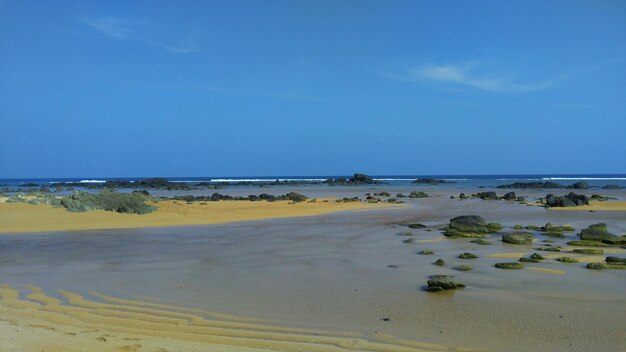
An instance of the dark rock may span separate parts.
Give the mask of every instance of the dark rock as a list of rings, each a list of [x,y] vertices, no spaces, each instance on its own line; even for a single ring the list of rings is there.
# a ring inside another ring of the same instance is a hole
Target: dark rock
[[[413,224],[409,224],[408,227],[410,228],[417,229],[421,228],[425,228],[426,226],[420,223],[415,223]]]
[[[439,266],[444,266],[446,264],[444,260],[442,259],[438,259],[432,264]]]
[[[473,270],[473,267],[468,265],[462,265],[454,267],[455,270],[462,271],[469,271]]]
[[[573,253],[582,254],[603,254],[605,250],[601,249],[573,249]]]
[[[494,244],[489,241],[484,239],[474,239],[470,241],[472,243],[482,245],[491,245]]]
[[[575,263],[579,262],[579,260],[575,258],[567,257],[559,257],[561,258],[556,258],[557,261],[565,263]]]
[[[460,254],[459,257],[461,259],[475,259],[479,257],[471,253],[467,252]]]
[[[446,184],[453,183],[455,182],[440,179],[428,178],[419,178],[415,180],[411,183],[420,184],[426,184],[433,185]]]
[[[525,267],[523,265],[518,262],[505,262],[503,263],[496,263],[495,266],[496,268],[503,269],[508,269],[517,270],[522,269]]]
[[[498,200],[499,198],[496,193],[492,191],[487,191],[489,192],[480,192],[471,196],[478,198],[485,200]]]
[[[560,184],[552,182],[514,182],[516,183],[505,185],[500,185],[496,188],[506,189],[504,188],[517,189],[560,189],[565,187]]]
[[[604,189],[622,189],[626,187],[624,187],[619,185],[611,184],[610,185],[606,185],[601,188]]]
[[[503,235],[502,238],[502,242],[513,244],[521,245],[522,244],[531,244],[533,239],[533,234],[525,232],[519,232],[515,233],[512,233]]]
[[[604,260],[608,263],[626,263],[626,258],[617,257],[613,256],[609,256]]]
[[[427,282],[428,286],[427,291],[431,292],[435,292],[443,290],[453,290],[466,287],[463,283],[455,282],[447,280],[434,280],[432,279]]]
[[[589,184],[588,186],[587,182],[577,182],[569,186],[567,186],[567,188],[576,189],[589,189]]]
[[[505,196],[501,197],[506,200],[516,200],[517,198],[516,193],[514,192],[509,192],[503,195]]]
[[[611,244],[615,244],[626,243],[626,239],[622,237],[617,236],[608,232],[607,225],[603,223],[599,223],[591,225],[587,228],[581,231],[580,236],[580,240],[598,241]]]
[[[548,194],[545,201],[547,206],[552,207],[572,207],[584,205],[589,205],[589,198],[584,195],[580,195],[570,192],[569,194],[562,196],[556,196],[552,194]]]
[[[425,193],[420,191],[414,191],[409,194],[409,198],[424,198],[428,197],[428,194]]]

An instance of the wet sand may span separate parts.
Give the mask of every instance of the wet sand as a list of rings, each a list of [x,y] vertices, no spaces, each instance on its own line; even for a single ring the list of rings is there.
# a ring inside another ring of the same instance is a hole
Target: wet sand
[[[626,270],[586,270],[586,261],[600,261],[604,256],[575,254],[566,242],[576,238],[577,231],[591,224],[605,221],[612,233],[626,234],[626,222],[622,211],[556,212],[506,201],[450,200],[450,192],[431,192],[431,198],[406,200],[409,207],[333,213],[314,216],[182,227],[56,232],[0,236],[0,275],[3,285],[0,317],[0,333],[10,337],[0,343],[0,350],[39,351],[35,342],[53,341],[68,350],[180,351],[184,350],[245,351],[261,348],[276,350],[411,350],[572,351],[615,351],[626,345],[623,327],[626,323]],[[445,239],[437,229],[446,224],[451,217],[473,213],[503,225],[506,232],[516,225],[570,224],[577,229],[562,239],[545,237],[535,232],[536,242],[530,245],[503,244],[497,234],[487,236],[493,245],[480,246],[467,239]],[[532,254],[546,239],[563,248],[563,253],[539,252],[547,258],[539,263],[525,263],[524,270],[497,270],[493,264]],[[432,294],[422,290],[430,274],[449,274],[468,286],[454,293]],[[244,333],[245,345],[222,339],[222,333],[234,333]],[[315,343],[301,343],[296,348],[283,342],[284,339],[315,337]],[[350,196],[343,190],[320,190],[318,195]],[[565,255],[579,258],[581,263],[560,263],[554,259]],[[607,254],[625,257],[626,250],[618,247],[605,248]],[[205,330],[208,323],[221,325],[219,338]],[[255,339],[272,328],[272,337],[255,346]],[[457,258],[463,251],[476,254],[478,259],[466,260]],[[471,265],[475,269],[464,273],[454,269],[455,265]],[[410,229],[402,224],[425,223],[425,229]],[[431,264],[439,257],[448,263],[442,268]],[[434,250],[434,255],[415,254],[423,250]],[[361,196],[370,190],[350,190]],[[26,311],[20,304],[36,304]],[[189,338],[202,335],[202,342]],[[255,326],[240,329],[243,323]],[[401,242],[410,237],[414,243]]]
[[[32,205],[24,203],[0,203],[0,233],[12,233],[98,229],[116,229],[192,225],[226,223],[230,222],[252,220],[319,215],[338,211],[363,210],[394,206],[393,204],[383,203],[372,204],[359,202],[337,202],[333,199],[321,199],[313,203],[309,202],[294,203],[287,201],[268,202],[264,201],[240,201],[196,202],[189,204],[182,201],[170,201],[148,202],[159,209],[155,212],[143,215],[131,214],[123,214],[101,210],[85,212],[70,212],[62,208],[57,208],[47,205]]]

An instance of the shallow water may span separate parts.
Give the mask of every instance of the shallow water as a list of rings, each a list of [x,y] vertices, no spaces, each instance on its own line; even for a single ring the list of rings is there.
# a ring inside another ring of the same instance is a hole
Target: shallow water
[[[570,224],[579,229],[598,222],[608,222],[610,231],[620,234],[626,233],[626,220],[623,212],[555,212],[505,201],[451,200],[447,192],[430,192],[434,197],[407,201],[411,208],[338,213],[316,217],[256,221],[219,225],[127,230],[107,230],[0,236],[0,282],[15,285],[30,284],[43,287],[47,292],[63,289],[85,294],[94,291],[116,297],[150,297],[167,304],[268,320],[280,325],[356,332],[371,336],[384,333],[416,341],[494,350],[523,351],[537,350],[614,351],[626,345],[626,270],[595,271],[584,268],[584,263],[560,263],[550,259],[526,266],[564,271],[564,274],[525,269],[512,271],[493,268],[496,262],[517,260],[490,258],[493,253],[533,253],[536,245],[502,245],[499,235],[491,235],[492,246],[471,245],[468,239],[440,240],[441,234],[435,228],[446,224],[451,217],[467,214],[482,215],[487,221],[503,223],[506,231],[515,224]],[[431,274],[453,274],[469,287],[456,293],[432,294],[420,290]],[[362,196],[367,190],[323,189],[309,190],[309,196]],[[419,222],[429,225],[428,229],[413,230],[399,224]],[[477,254],[479,259],[465,260],[455,257],[465,251]],[[475,269],[469,272],[455,271],[452,267],[461,264],[472,265]],[[447,261],[446,268],[431,265],[438,257]],[[423,249],[435,250],[435,255],[416,255]],[[414,244],[402,243],[406,238],[414,238]],[[571,239],[551,239],[559,244]],[[406,232],[414,233],[412,237],[398,236]],[[537,234],[537,240],[548,239]]]

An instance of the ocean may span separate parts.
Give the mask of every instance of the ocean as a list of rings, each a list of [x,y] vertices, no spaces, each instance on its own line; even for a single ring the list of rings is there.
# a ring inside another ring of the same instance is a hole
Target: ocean
[[[608,185],[614,185],[626,187],[626,174],[538,174],[534,175],[371,175],[374,179],[383,182],[382,187],[408,187],[412,185],[423,187],[430,187],[442,189],[494,188],[500,185],[510,184],[516,182],[554,182],[564,185],[569,185],[576,182],[586,182],[592,188]],[[316,182],[320,183],[327,179],[340,177],[349,178],[350,176],[343,176],[331,175],[327,176],[239,176],[233,177],[229,176],[169,177],[164,177],[172,182],[195,184],[202,182],[221,183],[237,183],[241,182],[262,183],[277,181],[311,182],[311,186],[320,186],[312,184]],[[56,183],[81,183],[86,185],[96,183],[103,183],[109,180],[124,180],[135,181],[151,177],[78,177],[76,178],[34,178],[0,179],[0,188],[29,188],[45,186]],[[419,178],[431,178],[443,180],[450,182],[435,185],[425,184],[416,185],[411,182]],[[291,187],[289,186],[273,186],[277,187]]]

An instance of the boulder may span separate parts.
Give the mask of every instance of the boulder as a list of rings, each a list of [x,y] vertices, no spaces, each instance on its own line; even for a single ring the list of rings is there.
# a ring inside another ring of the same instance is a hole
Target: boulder
[[[506,200],[516,200],[517,198],[516,193],[514,192],[509,192],[503,195],[505,196],[501,197]]]
[[[461,232],[472,233],[488,233],[487,224],[483,218],[479,216],[473,215],[465,215],[456,217],[450,220],[450,228]]]
[[[516,233],[512,233],[503,235],[502,238],[502,242],[513,244],[521,245],[524,244],[531,244],[534,238],[532,234],[531,233],[523,232],[518,232]]]
[[[589,186],[587,182],[577,182],[569,186],[567,186],[567,188],[576,189],[589,189]]]
[[[479,257],[471,253],[467,252],[460,254],[459,257],[461,259],[475,259]]]
[[[542,255],[537,253],[533,253],[533,254],[529,256],[531,258],[537,260],[541,260],[545,259]]]
[[[464,288],[465,286],[463,283],[455,282],[447,280],[438,280],[432,279],[427,282],[428,286],[427,291],[432,292],[437,292],[447,290],[455,290],[460,288]]]
[[[496,193],[492,191],[487,191],[489,192],[480,192],[472,196],[485,200],[498,200],[499,198]]]
[[[432,264],[439,266],[445,266],[446,263],[445,262],[443,259],[438,259]]]
[[[495,266],[497,268],[502,269],[517,270],[522,269],[525,267],[523,265],[518,262],[506,262],[502,263],[496,263]]]
[[[581,195],[571,192],[569,194],[562,196],[556,196],[552,194],[547,194],[545,202],[547,207],[572,207],[584,205],[589,205],[589,199],[586,195]]]
[[[598,241],[611,244],[615,244],[626,243],[626,240],[623,238],[615,235],[608,232],[607,225],[603,223],[599,223],[591,225],[587,228],[582,230],[579,236],[581,240]]]

